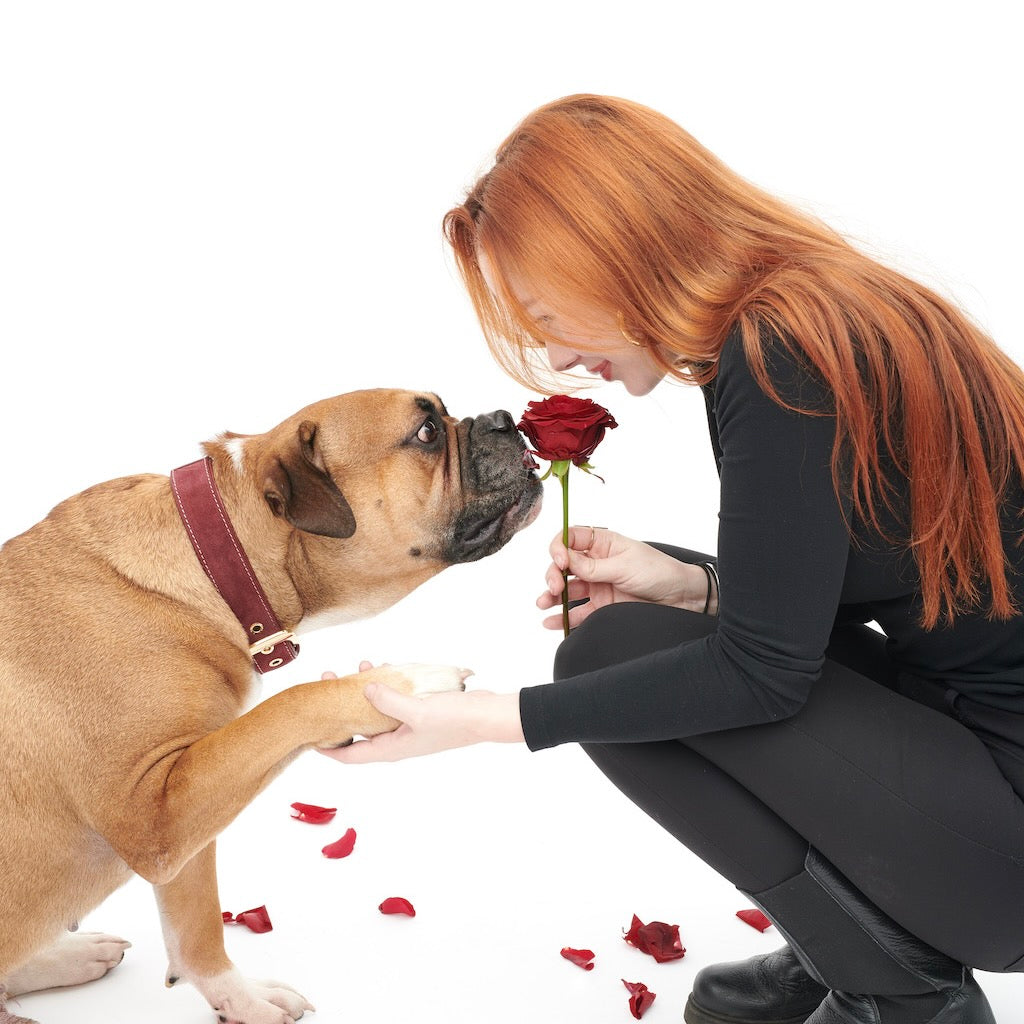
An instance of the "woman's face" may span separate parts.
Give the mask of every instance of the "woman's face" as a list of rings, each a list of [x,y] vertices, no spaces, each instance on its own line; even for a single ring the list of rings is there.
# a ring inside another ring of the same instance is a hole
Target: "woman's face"
[[[606,312],[574,304],[572,308],[553,309],[525,283],[510,278],[508,286],[528,314],[547,333],[554,336],[558,341],[544,341],[548,361],[553,370],[562,373],[580,365],[588,372],[607,381],[619,380],[630,394],[637,396],[646,395],[663,379],[665,372],[652,360],[648,346],[632,344],[621,331],[615,319]],[[478,258],[483,276],[493,294],[499,295],[493,270],[484,253],[480,253]]]

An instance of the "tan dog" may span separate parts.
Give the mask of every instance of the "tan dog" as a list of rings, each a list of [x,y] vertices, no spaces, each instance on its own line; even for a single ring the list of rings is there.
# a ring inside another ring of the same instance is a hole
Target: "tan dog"
[[[7,641],[0,653],[0,1024],[21,1020],[4,1008],[7,995],[87,980],[120,959],[125,944],[108,937],[67,937],[66,930],[136,872],[155,885],[169,957],[168,983],[192,981],[223,1020],[248,1024],[290,1024],[311,1006],[290,988],[262,986],[243,979],[225,954],[215,871],[215,837],[282,768],[305,749],[334,746],[396,727],[361,696],[370,677],[414,694],[463,686],[460,670],[419,666],[379,667],[361,675],[291,686],[241,715],[255,688],[249,637],[204,573],[176,510],[168,477],[145,475],[100,484],[58,505],[45,520],[0,549],[0,602]],[[205,445],[228,514],[273,610],[288,631],[376,614],[450,564],[478,559],[499,549],[539,509],[540,487],[511,418],[504,411],[456,422],[434,396],[393,390],[351,393],[310,406],[264,435],[222,437]]]

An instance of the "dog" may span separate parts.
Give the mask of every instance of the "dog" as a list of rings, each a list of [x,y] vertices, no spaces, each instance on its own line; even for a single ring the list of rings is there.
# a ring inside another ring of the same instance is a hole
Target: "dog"
[[[311,1005],[292,988],[246,981],[226,956],[216,885],[214,837],[301,751],[337,746],[397,727],[364,699],[363,688],[373,679],[413,694],[464,688],[464,671],[441,666],[379,666],[356,675],[292,686],[251,707],[259,674],[295,657],[294,632],[378,614],[449,565],[476,560],[495,552],[538,515],[541,486],[513,419],[504,410],[457,421],[434,394],[372,389],[314,403],[262,435],[223,434],[203,446],[205,458],[168,476],[138,475],[99,484],[59,504],[44,520],[0,548],[0,600],[8,641],[0,649],[0,1024],[22,1021],[6,1008],[6,997],[98,976],[119,960],[127,944],[108,936],[74,937],[67,930],[136,872],[155,886],[169,959],[168,985],[186,979],[200,991],[222,1020],[244,1024],[292,1024]],[[214,564],[232,546],[236,574],[260,610],[232,610],[239,600]]]

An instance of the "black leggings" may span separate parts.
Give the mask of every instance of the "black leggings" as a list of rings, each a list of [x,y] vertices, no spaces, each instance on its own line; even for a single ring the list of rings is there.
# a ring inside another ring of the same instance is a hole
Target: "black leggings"
[[[886,914],[923,941],[966,964],[994,972],[1024,968],[1024,805],[977,736],[950,715],[896,692],[880,634],[864,625],[836,629],[822,676],[801,712],[783,721],[654,743],[582,744],[585,751],[619,789],[678,840],[740,889],[756,894],[800,873],[809,845],[817,849]],[[639,602],[606,607],[590,615],[560,646],[555,662],[555,678],[563,678],[703,636],[717,628],[714,617]]]

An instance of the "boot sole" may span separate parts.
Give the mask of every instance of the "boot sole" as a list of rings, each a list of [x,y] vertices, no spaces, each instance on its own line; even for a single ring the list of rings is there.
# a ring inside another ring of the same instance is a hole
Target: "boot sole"
[[[753,1018],[747,1017],[741,1018],[715,1013],[704,1008],[695,1002],[692,995],[688,999],[683,1011],[683,1018],[686,1024],[805,1024],[808,1014],[804,1013],[796,1017],[778,1018],[771,1018],[763,1017]]]

